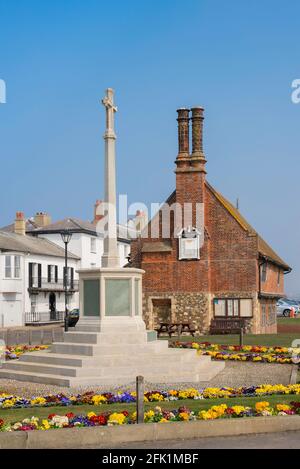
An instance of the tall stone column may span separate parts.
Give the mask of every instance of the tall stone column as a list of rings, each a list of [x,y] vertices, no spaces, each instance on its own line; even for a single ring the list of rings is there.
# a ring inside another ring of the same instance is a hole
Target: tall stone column
[[[114,125],[114,116],[117,111],[117,108],[114,104],[114,91],[108,87],[105,98],[101,101],[106,109],[106,130],[104,135],[105,145],[105,212],[106,222],[104,244],[104,252],[102,258],[102,266],[110,268],[118,268],[120,264],[118,252],[117,237],[117,225],[116,202],[116,173],[115,150],[116,135]]]

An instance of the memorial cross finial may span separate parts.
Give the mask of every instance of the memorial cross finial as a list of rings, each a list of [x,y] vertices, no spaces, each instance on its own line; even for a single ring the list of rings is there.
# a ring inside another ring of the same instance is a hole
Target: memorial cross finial
[[[109,132],[114,134],[114,115],[116,111],[117,113],[117,108],[114,104],[114,93],[113,89],[109,88],[108,88],[106,92],[106,96],[102,99],[102,103],[106,109],[106,136]]]

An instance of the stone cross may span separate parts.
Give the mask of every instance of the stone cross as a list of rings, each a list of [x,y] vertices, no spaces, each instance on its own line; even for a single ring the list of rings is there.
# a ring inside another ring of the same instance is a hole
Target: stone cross
[[[117,108],[114,104],[114,92],[110,87],[106,92],[106,96],[103,98],[102,103],[106,110],[106,130],[104,135],[105,145],[105,179],[104,183],[105,189],[105,213],[106,221],[104,243],[104,250],[102,258],[102,267],[115,268],[120,267],[117,242],[117,228],[116,205],[116,174],[115,151],[115,146],[116,136],[114,126],[114,116],[117,111]]]
[[[110,131],[113,135],[115,138],[114,127],[114,115],[117,110],[118,110],[116,106],[114,106],[114,91],[110,88],[108,89],[107,90],[107,95],[102,99],[102,103],[106,109],[106,132]]]

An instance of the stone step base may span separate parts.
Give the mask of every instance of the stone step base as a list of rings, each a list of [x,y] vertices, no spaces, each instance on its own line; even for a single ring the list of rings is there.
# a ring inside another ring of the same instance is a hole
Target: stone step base
[[[100,321],[88,320],[80,321],[79,326],[64,335],[63,341],[52,344],[51,350],[23,355],[18,361],[6,363],[0,371],[0,377],[11,379],[62,386],[123,385],[134,382],[137,375],[143,375],[147,381],[155,383],[208,382],[224,368],[225,364],[221,362],[212,362],[209,356],[198,356],[196,350],[184,349],[168,349],[168,341],[147,341],[147,334],[144,322],[139,318],[117,318],[113,321],[109,320]]]
[[[5,364],[2,369],[5,371],[17,371],[36,374],[54,375],[76,377],[78,378],[91,376],[106,377],[113,377],[117,376],[121,377],[129,375],[136,376],[142,373],[146,375],[153,374],[154,370],[161,374],[168,376],[178,373],[178,375],[182,376],[188,373],[205,373],[209,368],[209,364],[197,358],[197,361],[193,360],[189,363],[177,363],[166,361],[162,364],[156,363],[155,365],[149,360],[143,363],[136,363],[134,360],[129,364],[122,366],[116,366],[112,367],[108,366],[102,366],[98,362],[97,367],[87,366],[77,367],[47,364],[24,362],[17,362]],[[166,357],[162,357],[164,360]]]
[[[65,354],[57,354],[45,351],[26,354],[20,357],[18,363],[33,363],[46,364],[56,366],[87,367],[94,368],[98,366],[105,367],[120,366],[128,366],[128,356],[124,355],[104,355],[97,357],[91,357],[79,355],[75,355],[69,356]],[[169,364],[178,365],[178,363],[184,364],[192,361],[190,360],[195,358],[195,362],[199,363],[199,358],[194,350],[190,350],[168,349],[160,354],[153,354],[149,357],[149,353],[145,351],[133,356],[130,360],[131,364],[140,365],[150,363],[153,365],[160,365],[162,360],[166,360]],[[210,363],[211,359],[207,356],[201,357],[202,363]],[[8,363],[12,365],[17,362],[10,362]]]
[[[131,332],[121,333],[114,335],[110,333],[100,332],[83,332],[75,330],[77,331],[64,333],[63,338],[64,342],[69,343],[110,345],[114,344],[118,345],[123,344],[147,344],[147,332],[136,332],[138,331]]]
[[[100,375],[78,376],[74,377],[63,375],[19,370],[3,369],[0,370],[0,379],[3,378],[29,382],[42,383],[67,387],[97,385],[124,385],[134,383],[137,375],[143,375],[148,382],[155,383],[169,383],[171,384],[184,382],[191,383],[195,383],[199,382],[204,383],[209,381],[224,368],[224,363],[220,362],[213,362],[198,372],[190,370],[180,369],[174,370],[167,373],[165,369],[147,370],[143,367],[132,370],[124,368],[126,374],[122,375],[118,375],[115,370],[111,370],[111,375],[106,374]]]
[[[135,343],[129,343],[95,344],[64,342],[56,342],[52,344],[51,351],[55,353],[71,355],[95,356],[112,355],[122,355],[126,354],[130,356],[148,351],[148,353],[162,353],[168,349],[168,345],[167,341],[153,341],[155,342]]]
[[[181,374],[187,372],[198,372],[208,368],[211,363],[210,357],[206,356],[199,357],[195,350],[169,349],[162,353],[158,354],[151,354],[146,349],[140,354],[131,356],[130,358],[126,355],[112,355],[93,357],[71,356],[56,354],[49,352],[38,352],[24,355],[17,361],[9,362],[3,365],[3,370],[32,372],[36,373],[55,374],[75,377],[88,376],[108,376],[112,375],[124,376],[135,373],[139,374],[141,370],[145,373],[152,373],[153,369],[164,372],[167,375],[176,373]]]

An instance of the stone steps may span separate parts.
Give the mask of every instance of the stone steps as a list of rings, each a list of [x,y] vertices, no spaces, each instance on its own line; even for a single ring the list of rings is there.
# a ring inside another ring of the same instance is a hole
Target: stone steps
[[[50,364],[46,364],[26,362],[15,362],[13,363],[5,364],[1,370],[8,371],[15,371],[26,372],[36,374],[55,375],[72,377],[87,376],[98,374],[96,368],[79,367],[67,366],[63,366]]]
[[[53,343],[51,349],[53,353],[89,356],[116,355],[121,355],[125,353],[129,353],[130,355],[142,353],[142,352],[147,350],[153,353],[160,353],[164,351],[168,348],[167,342],[162,341],[158,342],[152,342],[136,344],[129,344],[125,343],[100,345],[100,344],[75,343],[69,342],[57,342]]]
[[[121,366],[114,366],[114,367],[98,365],[97,367],[74,367],[57,365],[26,362],[19,362],[15,361],[4,365],[2,370],[12,370],[30,372],[44,374],[53,374],[70,376],[74,377],[91,376],[116,376],[136,375],[142,372],[146,374],[153,374],[153,364],[149,361],[146,363],[137,363],[133,362],[129,364]],[[192,372],[198,372],[206,367],[205,363],[193,361],[194,362],[183,364],[179,364],[167,362],[157,371],[162,371],[166,376],[178,371],[180,375]]]
[[[212,362],[209,356],[198,356],[196,350],[186,349],[168,349],[168,341],[150,340],[143,321],[139,318],[123,319],[116,318],[116,320],[110,320],[98,322],[94,321],[81,321],[77,327],[64,334],[63,341],[53,343],[50,350],[37,352],[23,355],[19,360],[6,363],[0,371],[0,378],[4,378],[63,386],[118,385],[134,383],[137,375],[143,375],[147,381],[155,383],[208,382],[226,365],[222,362]]]
[[[183,349],[166,349],[163,353],[153,354],[144,346],[142,353],[133,355],[129,359],[127,355],[104,355],[92,356],[72,355],[52,353],[48,351],[32,353],[27,355],[23,355],[19,361],[6,363],[0,371],[0,377],[5,378],[49,384],[55,384],[60,386],[91,385],[100,385],[104,384],[113,385],[117,383],[126,384],[134,381],[137,375],[143,375],[147,381],[152,382],[165,383],[209,381],[225,366],[220,362],[211,362],[210,357],[206,356],[198,357],[195,350]],[[160,346],[160,342],[156,342],[156,346]],[[152,343],[150,348],[155,349]]]
[[[59,354],[47,352],[36,352],[34,353],[26,354],[20,357],[19,362],[39,363],[50,364],[59,366],[88,367],[98,367],[100,362],[102,367],[115,366],[128,366],[128,357],[116,355],[103,355],[101,357],[90,357],[79,355],[74,355],[70,357],[65,354]],[[199,364],[199,357],[197,356],[195,351],[187,350],[182,351],[175,349],[168,349],[161,354],[151,354],[150,356],[148,352],[143,352],[136,356],[132,357],[131,362],[137,365],[150,362],[153,365],[161,365],[162,360],[175,365],[179,363],[187,363],[191,361],[191,356],[195,357],[195,359]],[[202,363],[210,363],[210,357],[204,355],[201,360]]]
[[[16,380],[17,381],[21,381],[38,383],[45,384],[61,386],[68,387],[70,386],[70,377],[64,377],[57,375],[47,375],[39,373],[25,372],[24,371],[0,369],[0,378]]]
[[[100,367],[107,367],[111,366],[115,367],[128,366],[128,357],[121,355],[103,355],[100,357],[82,357],[82,355],[74,355],[71,357],[65,354],[65,355],[46,352],[37,352],[35,353],[25,354],[20,358],[19,362],[46,364],[56,366],[95,368]],[[150,363],[154,366],[160,366],[163,361],[173,365],[192,363],[199,365],[199,358],[194,351],[186,350],[187,353],[183,353],[178,350],[169,350],[169,349],[160,354],[141,353],[131,358],[131,363],[137,365],[146,364]],[[202,357],[201,363],[210,363],[210,357]]]
[[[179,350],[168,350],[167,352],[155,355],[151,355],[148,353],[143,353],[132,357],[129,363],[128,357],[116,356],[87,357],[77,356],[67,357],[67,355],[63,355],[46,352],[40,352],[24,355],[17,361],[8,362],[4,366],[5,369],[28,369],[32,364],[33,370],[36,370],[36,366],[45,366],[47,371],[51,367],[56,367],[64,369],[72,368],[80,370],[84,368],[92,372],[92,369],[96,370],[101,368],[109,372],[108,368],[113,367],[118,373],[123,371],[124,369],[144,367],[145,370],[150,371],[155,367],[174,370],[182,368],[188,370],[196,368],[197,370],[211,364],[210,357],[205,356],[200,359],[194,351],[186,350],[187,353],[183,353]],[[70,375],[75,376],[72,373]]]
[[[85,332],[100,333],[111,332],[108,326],[104,324],[100,325],[99,322],[83,321],[81,320],[76,326],[76,327],[68,330],[73,330],[77,332]],[[127,333],[142,332],[146,332],[146,328],[144,323],[142,321],[130,323],[126,322],[125,327],[124,326],[120,320],[120,323],[114,323],[113,328],[116,335],[124,333],[124,329]]]
[[[64,333],[63,337],[65,342],[69,343],[90,344],[99,344],[103,345],[118,344],[147,344],[147,333],[136,332],[136,331],[128,333],[122,333],[114,335],[108,333],[86,332],[77,331]]]
[[[214,362],[200,371],[196,371],[192,366],[190,370],[184,368],[170,369],[168,373],[164,370],[153,370],[153,367],[146,368],[144,367],[132,369],[124,366],[124,375],[118,374],[115,369],[111,369],[111,373],[107,373],[107,367],[101,376],[97,369],[97,374],[90,373],[88,376],[66,376],[66,374],[60,375],[56,372],[56,368],[54,366],[55,373],[51,374],[50,366],[47,373],[43,373],[39,370],[35,372],[15,369],[0,369],[0,378],[12,379],[16,380],[49,384],[68,387],[73,386],[104,385],[125,385],[134,382],[137,374],[142,374],[148,382],[159,383],[171,383],[169,384],[184,382],[188,383],[197,382],[209,382],[218,372],[222,371],[224,364],[221,362]]]

